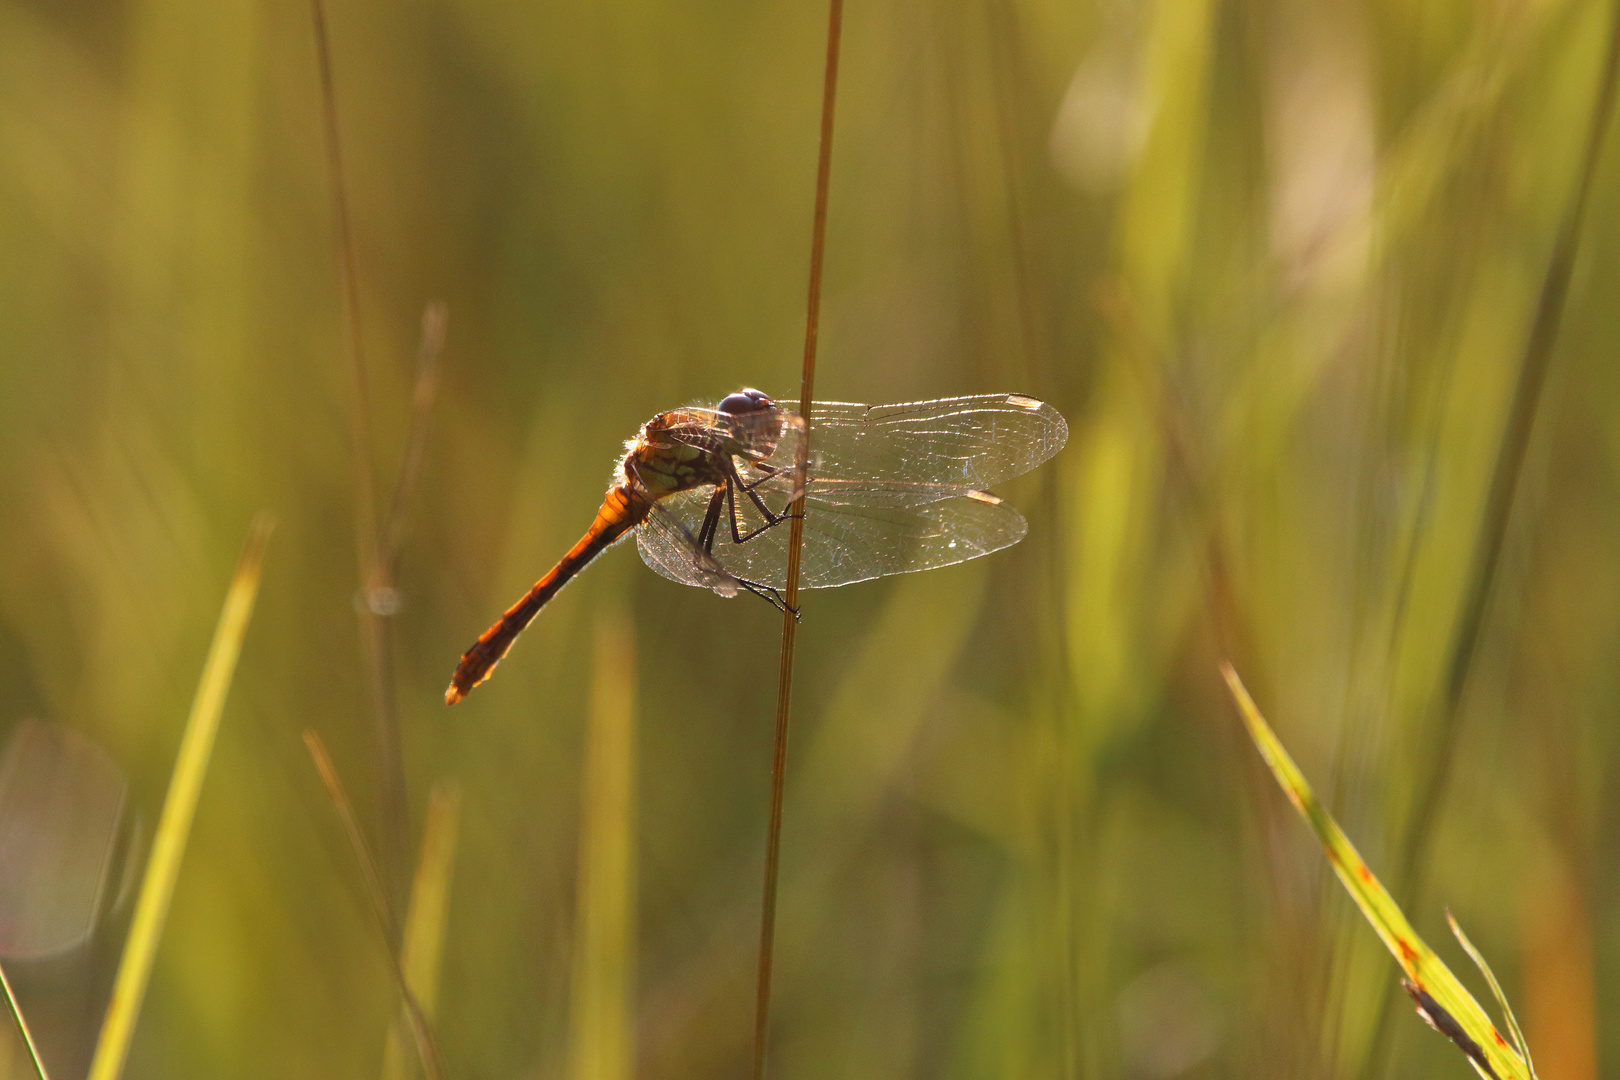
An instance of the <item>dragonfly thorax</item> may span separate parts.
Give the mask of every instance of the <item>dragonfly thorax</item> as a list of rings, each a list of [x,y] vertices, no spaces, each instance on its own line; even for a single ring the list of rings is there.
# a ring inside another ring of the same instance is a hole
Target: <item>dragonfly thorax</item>
[[[757,461],[770,455],[779,441],[784,421],[782,410],[765,394],[750,390],[728,396],[717,410],[681,409],[660,414],[643,425],[636,438],[630,441],[621,468],[622,479],[633,483],[654,500],[694,488],[724,484],[737,456]]]
[[[678,411],[659,415],[644,425],[637,438],[630,443],[621,468],[623,476],[654,500],[682,491],[723,482],[725,475],[724,440],[706,426],[683,418]]]

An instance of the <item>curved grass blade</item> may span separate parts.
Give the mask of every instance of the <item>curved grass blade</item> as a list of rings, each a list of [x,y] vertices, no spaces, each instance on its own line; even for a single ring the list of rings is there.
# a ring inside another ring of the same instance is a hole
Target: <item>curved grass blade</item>
[[[403,929],[400,962],[406,986],[413,995],[424,1019],[431,1023],[435,1014],[451,880],[458,834],[460,805],[459,786],[452,781],[435,782],[429,797],[417,865]],[[386,1045],[382,1075],[385,1080],[405,1080],[414,1074],[410,1071],[405,1028],[414,1024],[408,1006],[390,1028]]]
[[[355,855],[388,954],[390,969],[424,1068],[430,1080],[443,1080],[445,1073],[430,1022],[409,981],[400,955],[395,950],[393,943],[400,940],[397,921],[385,892],[380,869],[366,842],[351,801],[320,736],[314,730],[306,730],[303,736],[305,745]]]
[[[3,990],[9,1011],[24,1045],[38,1080],[49,1080],[48,1076],[29,1027],[22,1013],[8,979],[0,965],[0,990]]]
[[[1482,954],[1477,950],[1448,909],[1446,913],[1448,925],[1463,948],[1474,962],[1488,982],[1496,1001],[1504,1016],[1519,1056],[1523,1058],[1532,1080],[1538,1080],[1536,1072],[1526,1039],[1494,973]]]
[[[116,1080],[122,1071],[166,919],[225,700],[255,602],[263,556],[274,522],[267,514],[255,520],[233,576],[191,709],[156,832],[106,1014],[89,1071],[89,1080]]]
[[[1474,998],[1430,947],[1419,937],[1393,898],[1370,870],[1346,835],[1318,800],[1307,781],[1266,722],[1231,665],[1223,662],[1222,673],[1252,739],[1285,793],[1316,834],[1337,876],[1402,968],[1405,987],[1428,1022],[1462,1049],[1480,1074],[1493,1080],[1534,1080],[1526,1060],[1515,1053]]]

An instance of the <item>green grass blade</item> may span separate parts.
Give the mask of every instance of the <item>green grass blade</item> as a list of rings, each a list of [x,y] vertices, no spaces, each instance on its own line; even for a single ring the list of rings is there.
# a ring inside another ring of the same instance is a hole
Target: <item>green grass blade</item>
[[[1230,664],[1222,663],[1222,673],[1253,741],[1288,797],[1316,833],[1337,876],[1405,972],[1407,989],[1427,1021],[1461,1047],[1481,1074],[1501,1080],[1533,1080],[1525,1060],[1516,1055],[1478,1003],[1443,962],[1416,933],[1407,918],[1326,809],[1321,805],[1305,778],[1265,720]]]
[[[163,929],[227,694],[254,605],[262,560],[274,522],[263,514],[254,523],[230,585],[189,716],[153,842],[109,1004],[88,1075],[91,1080],[115,1080],[121,1074]]]
[[[0,969],[0,986],[3,990],[7,1005],[34,1069],[39,1080],[50,1080],[39,1054],[31,1032],[22,1013],[11,986],[2,966]]]
[[[411,988],[399,954],[393,944],[399,939],[396,916],[389,904],[378,863],[369,850],[350,799],[323,741],[314,730],[306,730],[303,737],[310,756],[355,856],[389,960],[390,971],[399,994],[424,1068],[430,1080],[443,1080],[445,1072],[434,1034],[425,1012]]]
[[[451,877],[459,828],[460,794],[454,782],[435,783],[429,798],[420,850],[402,937],[401,966],[406,984],[426,1019],[431,1021],[435,1012]],[[382,1073],[384,1080],[405,1080],[409,1075],[406,1031],[411,1021],[407,1011],[390,1028]]]
[[[635,669],[635,628],[621,608],[610,607],[597,618],[595,666],[583,781],[567,1078],[571,1080],[627,1080],[635,1074],[635,990],[636,708],[634,680],[624,674]]]
[[[1493,971],[1484,957],[1477,949],[1448,910],[1446,914],[1448,924],[1456,938],[1486,979],[1504,1016],[1519,1056],[1523,1058],[1532,1080],[1538,1080],[1529,1048],[1519,1024]]]

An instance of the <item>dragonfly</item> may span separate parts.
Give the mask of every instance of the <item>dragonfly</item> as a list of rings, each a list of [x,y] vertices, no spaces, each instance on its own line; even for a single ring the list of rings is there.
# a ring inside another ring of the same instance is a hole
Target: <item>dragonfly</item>
[[[1028,530],[1025,518],[990,489],[1051,459],[1067,442],[1067,424],[1052,405],[1022,394],[1003,393],[884,405],[814,402],[811,423],[756,389],[729,394],[715,408],[687,407],[658,414],[629,441],[603,502],[586,534],[463,654],[445,695],[446,704],[455,704],[490,675],[522,631],[557,592],[601,552],[633,531],[645,565],[671,580],[733,597],[747,591],[784,610],[790,518],[803,514],[800,587],[825,588],[964,562],[1018,543]]]

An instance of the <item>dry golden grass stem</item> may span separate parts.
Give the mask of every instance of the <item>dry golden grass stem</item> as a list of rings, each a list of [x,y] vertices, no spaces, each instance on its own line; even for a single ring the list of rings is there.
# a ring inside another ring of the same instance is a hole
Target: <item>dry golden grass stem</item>
[[[790,529],[772,771],[772,781],[761,913],[758,959],[753,1070],[754,1080],[764,1077],[769,1014],[787,746],[805,501],[801,495],[790,508]],[[807,303],[807,311],[799,412],[806,426],[798,444],[795,465],[801,476],[807,470],[823,271],[830,168],[842,17],[842,0],[830,0]]]
[[[392,974],[409,1019],[415,1044],[429,1080],[443,1080],[446,1074],[430,1022],[408,982],[396,947],[400,939],[397,923],[376,862],[367,845],[351,801],[320,736],[312,730],[305,730],[303,737],[310,756],[355,855],[378,926],[383,936]]]
[[[382,867],[389,895],[396,903],[404,896],[408,858],[409,811],[406,801],[402,748],[390,661],[391,652],[386,619],[395,603],[378,515],[377,488],[373,465],[368,378],[363,347],[358,270],[342,155],[328,23],[323,0],[311,0],[336,238],[347,365],[350,448],[355,494],[355,539],[360,581],[359,619],[362,654],[375,717],[381,802]]]
[[[1115,280],[1096,291],[1095,303],[1113,334],[1126,369],[1135,380],[1160,433],[1173,477],[1183,485],[1194,532],[1201,540],[1211,624],[1220,656],[1241,660],[1249,655],[1247,636],[1232,584],[1226,526],[1211,490],[1211,470],[1192,429],[1191,412],[1165,361],[1153,344],[1143,324],[1142,315],[1123,282]]]
[[[401,930],[400,967],[424,1019],[431,1024],[435,1012],[460,814],[460,787],[453,779],[436,782],[430,791],[410,901]],[[384,1053],[383,1080],[407,1080],[415,1075],[398,1018],[389,1027]],[[407,1011],[405,1022],[408,1027],[416,1023]]]
[[[389,507],[382,530],[381,567],[388,587],[392,587],[409,519],[410,502],[420,478],[438,386],[439,364],[447,328],[447,307],[442,301],[431,301],[424,307],[413,391],[411,423]]]

